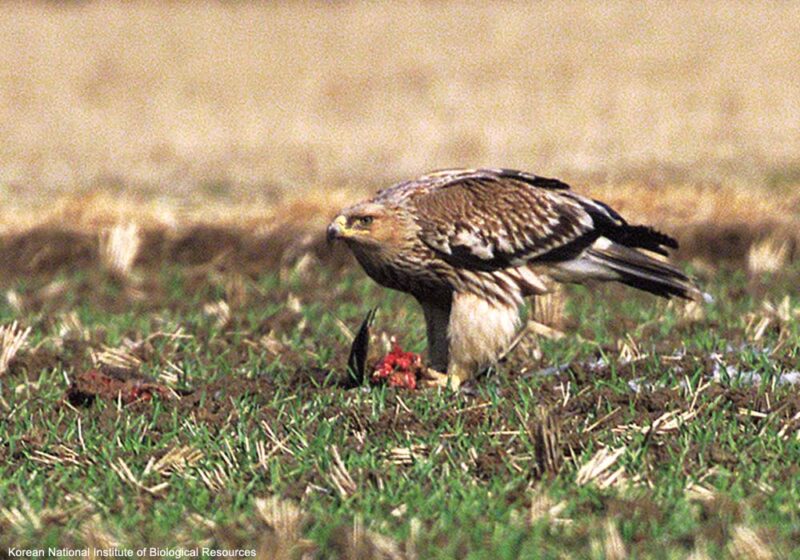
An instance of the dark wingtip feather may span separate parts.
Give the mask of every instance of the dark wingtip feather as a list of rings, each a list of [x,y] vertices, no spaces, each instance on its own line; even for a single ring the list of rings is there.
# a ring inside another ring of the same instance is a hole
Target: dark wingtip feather
[[[658,231],[648,226],[635,225],[637,226],[625,225],[605,234],[606,236],[615,242],[628,247],[645,249],[662,255],[667,256],[668,252],[667,248],[678,249],[679,245],[677,240],[668,235]]]

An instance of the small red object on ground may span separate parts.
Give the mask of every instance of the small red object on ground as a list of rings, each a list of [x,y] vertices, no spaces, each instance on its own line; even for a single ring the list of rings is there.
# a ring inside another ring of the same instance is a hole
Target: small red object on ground
[[[395,344],[391,352],[382,358],[376,365],[371,377],[371,381],[375,384],[386,383],[390,386],[411,389],[417,388],[417,381],[423,371],[422,359],[420,355],[412,352],[404,352],[399,345]]]

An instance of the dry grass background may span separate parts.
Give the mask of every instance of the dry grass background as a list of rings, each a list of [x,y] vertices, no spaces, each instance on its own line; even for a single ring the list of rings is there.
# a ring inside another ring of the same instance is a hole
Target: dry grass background
[[[800,4],[716,1],[673,3],[591,2],[481,3],[445,2],[127,3],[1,3],[0,16],[0,230],[10,235],[38,224],[92,231],[118,221],[134,220],[143,225],[174,228],[191,223],[224,223],[264,230],[287,220],[319,226],[337,206],[390,182],[442,166],[512,166],[562,178],[621,207],[630,216],[671,228],[692,245],[707,246],[706,226],[756,231],[745,242],[768,236],[799,238],[800,193]]]

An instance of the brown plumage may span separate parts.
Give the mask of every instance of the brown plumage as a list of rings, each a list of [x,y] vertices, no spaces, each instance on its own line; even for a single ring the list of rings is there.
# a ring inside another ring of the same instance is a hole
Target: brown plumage
[[[329,239],[344,239],[368,275],[382,285],[412,294],[422,305],[426,321],[431,367],[448,375],[435,378],[437,384],[451,383],[454,387],[490,363],[507,347],[517,328],[522,299],[547,292],[550,279],[561,282],[616,281],[662,296],[701,299],[702,293],[679,269],[640,250],[666,255],[669,248],[677,248],[677,241],[647,226],[631,225],[612,209],[601,202],[578,195],[560,181],[506,169],[461,169],[436,172],[380,191],[373,198],[343,210],[328,228]]]

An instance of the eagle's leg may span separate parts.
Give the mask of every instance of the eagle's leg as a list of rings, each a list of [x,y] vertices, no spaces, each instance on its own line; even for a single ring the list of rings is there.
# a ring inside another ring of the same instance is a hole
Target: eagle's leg
[[[448,341],[447,337],[451,306],[449,300],[445,302],[428,300],[424,301],[420,300],[424,315],[426,324],[426,330],[428,345],[428,361],[430,368],[442,372],[446,372],[448,364]]]
[[[428,346],[428,366],[423,384],[429,387],[445,387],[449,386],[453,389],[458,389],[461,379],[448,375],[449,349],[448,333],[450,320],[451,302],[449,298],[444,305],[441,300],[436,301],[430,300],[420,300],[426,323]]]
[[[499,355],[507,348],[519,328],[519,310],[518,305],[489,300],[470,293],[454,293],[448,328],[449,346],[449,361],[447,371],[452,386],[456,387],[496,361]]]

